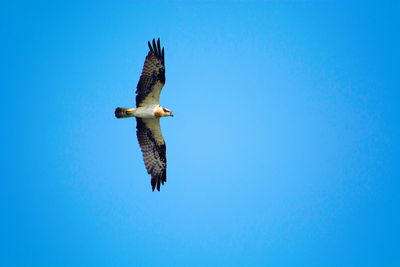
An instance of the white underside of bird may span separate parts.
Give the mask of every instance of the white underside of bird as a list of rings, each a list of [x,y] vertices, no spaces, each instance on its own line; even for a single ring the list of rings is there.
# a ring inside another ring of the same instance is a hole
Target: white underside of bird
[[[171,116],[169,110],[166,109],[156,104],[152,104],[154,105],[147,105],[142,107],[134,108],[128,108],[124,109],[126,113],[127,117],[134,117],[146,119],[163,117],[167,116]]]

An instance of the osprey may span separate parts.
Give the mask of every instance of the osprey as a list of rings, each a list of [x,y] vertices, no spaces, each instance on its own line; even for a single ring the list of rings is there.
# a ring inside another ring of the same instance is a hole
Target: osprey
[[[156,188],[160,192],[160,184],[166,183],[166,146],[160,128],[160,117],[173,116],[173,112],[160,106],[159,101],[161,91],[165,83],[165,75],[164,48],[161,49],[159,38],[156,43],[153,38],[152,44],[148,41],[149,51],[146,57],[140,78],[137,85],[136,96],[136,108],[123,108],[119,107],[115,109],[115,114],[116,118],[121,118],[136,117],[137,125],[137,129],[136,133],[141,150],[143,154],[143,158],[147,171],[151,176],[151,181],[152,191]]]

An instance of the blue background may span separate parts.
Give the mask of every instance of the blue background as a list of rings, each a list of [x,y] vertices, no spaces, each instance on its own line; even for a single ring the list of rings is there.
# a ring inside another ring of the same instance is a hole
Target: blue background
[[[1,223],[1,265],[9,266],[400,266],[399,165],[399,1],[375,3],[335,1],[243,2],[114,2],[5,2],[1,7],[2,85],[2,136]],[[168,164],[168,181],[160,193],[152,192],[135,134],[135,120],[116,120],[113,108],[134,106],[134,92],[148,48],[146,42],[159,36],[166,51],[166,82],[161,99],[162,105],[173,110],[175,117],[162,119],[162,130],[167,144]]]

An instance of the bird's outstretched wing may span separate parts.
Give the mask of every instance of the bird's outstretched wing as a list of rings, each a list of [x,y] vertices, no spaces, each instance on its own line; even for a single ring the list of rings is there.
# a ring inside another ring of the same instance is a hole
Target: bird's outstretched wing
[[[167,163],[166,158],[166,146],[161,132],[160,125],[160,118],[146,119],[136,118],[137,122],[137,136],[143,155],[144,162],[148,173],[151,175],[151,184],[153,192],[156,187],[159,192],[160,190],[160,184],[164,184],[166,181],[166,167]]]
[[[157,44],[154,38],[151,45],[150,41],[148,44],[150,50],[147,55],[144,64],[141,75],[139,81],[137,85],[136,95],[136,108],[147,104],[159,104],[159,99],[161,90],[165,83],[165,76],[164,53],[164,48],[161,49],[160,43],[160,39],[157,39]]]

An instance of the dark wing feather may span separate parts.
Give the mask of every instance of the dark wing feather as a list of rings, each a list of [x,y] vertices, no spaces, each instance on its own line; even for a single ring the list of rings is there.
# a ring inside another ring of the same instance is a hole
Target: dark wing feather
[[[146,101],[149,102],[158,104],[159,100],[159,96],[162,88],[165,83],[165,75],[164,52],[164,48],[161,49],[160,40],[159,38],[156,43],[155,39],[152,39],[152,45],[149,41],[148,44],[150,50],[147,55],[144,64],[141,75],[139,81],[137,85],[136,95],[136,107],[143,105]]]
[[[148,173],[151,175],[151,184],[153,192],[156,187],[159,192],[160,190],[160,184],[164,184],[166,181],[166,146],[161,132],[159,118],[151,119],[144,119],[136,118],[137,122],[137,136],[143,155],[144,162]]]

